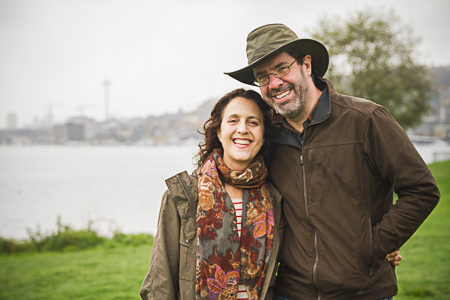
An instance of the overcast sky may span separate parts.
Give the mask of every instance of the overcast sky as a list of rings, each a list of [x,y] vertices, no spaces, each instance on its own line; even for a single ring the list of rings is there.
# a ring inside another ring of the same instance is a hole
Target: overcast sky
[[[142,117],[183,110],[190,111],[209,98],[218,98],[227,92],[243,85],[223,74],[224,71],[233,71],[246,65],[245,46],[247,34],[255,28],[268,23],[284,23],[296,32],[300,38],[308,37],[307,31],[315,28],[321,18],[345,15],[362,8],[393,9],[403,23],[412,27],[416,36],[423,38],[419,50],[425,63],[433,66],[450,65],[450,41],[448,37],[450,25],[450,1],[442,0],[421,1],[417,0],[343,0],[300,1],[232,0],[223,1],[201,0],[0,0],[0,128],[6,128],[6,114],[17,113],[19,126],[30,124],[34,116],[41,118],[52,108],[55,121],[60,122],[68,117],[83,114],[99,121],[105,118],[104,100],[105,96],[103,81],[111,81],[109,88],[109,114],[119,118]]]

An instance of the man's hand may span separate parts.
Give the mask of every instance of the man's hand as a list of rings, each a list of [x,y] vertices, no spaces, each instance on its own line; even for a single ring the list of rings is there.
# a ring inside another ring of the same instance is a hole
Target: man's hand
[[[402,260],[402,257],[399,252],[401,250],[399,249],[387,255],[386,258],[393,266],[397,266],[399,265],[401,260]]]

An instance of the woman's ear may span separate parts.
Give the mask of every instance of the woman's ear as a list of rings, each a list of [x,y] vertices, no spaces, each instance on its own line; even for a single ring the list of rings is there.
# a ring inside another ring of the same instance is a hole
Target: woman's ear
[[[221,138],[222,138],[221,134],[221,130],[219,129],[217,132],[217,136],[220,142],[222,142]]]

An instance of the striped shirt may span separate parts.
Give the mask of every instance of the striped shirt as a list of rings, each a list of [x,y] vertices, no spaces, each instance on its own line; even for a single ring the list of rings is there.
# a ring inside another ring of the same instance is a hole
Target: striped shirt
[[[242,199],[238,198],[239,199],[231,199],[234,205],[236,213],[237,225],[238,233],[239,237],[241,236],[242,220]],[[237,300],[248,300],[248,297],[246,289],[244,284],[240,283],[238,287],[238,291]]]

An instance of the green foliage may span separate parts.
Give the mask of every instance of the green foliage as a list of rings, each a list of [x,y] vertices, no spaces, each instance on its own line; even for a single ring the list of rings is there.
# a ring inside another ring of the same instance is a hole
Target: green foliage
[[[135,246],[144,245],[152,245],[154,240],[153,236],[152,236],[148,234],[132,234],[130,235],[118,234],[111,240],[117,245]]]
[[[36,231],[31,230],[33,229],[27,228],[27,230],[28,236],[31,243],[34,247],[36,251],[41,252],[42,252],[43,248],[45,245],[48,238],[45,234],[42,233],[39,225],[38,224]]]
[[[95,232],[83,230],[78,231],[69,229],[55,235],[49,236],[47,242],[44,247],[45,251],[54,251],[77,250],[81,250],[95,247],[97,245],[104,242],[104,238],[98,236]]]
[[[35,251],[35,248],[33,244],[21,242],[14,239],[8,239],[1,237],[0,238],[0,253],[7,254],[18,253]]]
[[[28,228],[29,242],[24,240],[23,244],[31,243],[37,252],[48,251],[70,251],[87,249],[94,247],[99,244],[104,242],[105,238],[98,236],[96,232],[92,231],[88,228],[87,230],[74,230],[68,225],[63,225],[61,219],[58,215],[57,222],[57,232],[49,235],[43,234],[38,226],[36,232]]]
[[[113,248],[126,246],[153,245],[153,237],[149,234],[134,234],[126,235],[118,232],[111,240],[100,236],[91,228],[89,223],[87,229],[83,230],[75,230],[68,225],[64,225],[58,216],[57,223],[57,232],[50,234],[43,234],[39,227],[34,231],[28,228],[29,239],[20,241],[13,239],[7,239],[0,236],[0,254],[11,254],[25,252],[45,252],[50,251],[69,252],[93,248],[103,244],[105,248]]]
[[[417,55],[415,51],[420,40],[412,35],[412,30],[408,27],[401,25],[397,16],[391,11],[387,13],[382,11],[378,12],[367,10],[358,12],[343,19],[336,17],[326,17],[312,33],[314,38],[323,42],[328,48],[330,55],[330,67],[325,77],[330,79],[339,92],[369,99],[385,107],[405,129],[420,124],[421,118],[430,111],[431,107],[428,102],[435,94],[434,88],[427,67],[417,64]]]

